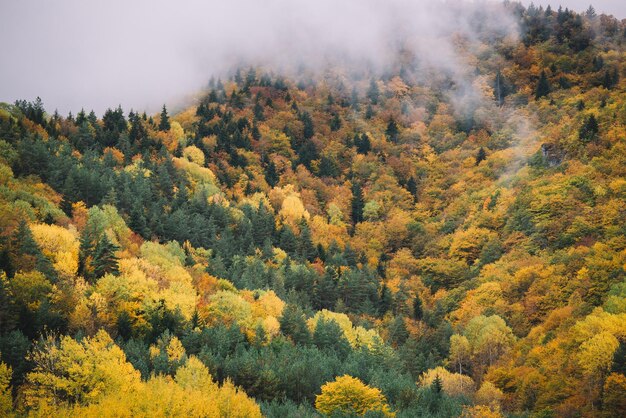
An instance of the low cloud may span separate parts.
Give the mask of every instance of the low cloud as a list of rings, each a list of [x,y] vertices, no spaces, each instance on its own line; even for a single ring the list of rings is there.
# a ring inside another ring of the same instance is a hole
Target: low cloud
[[[406,48],[415,55],[414,68],[436,70],[444,73],[460,86],[458,90],[463,97],[471,96],[471,67],[458,52],[451,40],[451,34],[458,34],[471,42],[478,32],[477,27],[499,36],[514,36],[517,31],[514,21],[499,2],[480,1],[404,0],[306,0],[233,0],[225,2],[144,0],[132,1],[111,0],[102,2],[75,0],[53,2],[42,0],[3,1],[0,7],[0,37],[5,40],[3,64],[0,68],[0,101],[32,100],[39,95],[49,110],[57,109],[61,112],[93,109],[100,114],[107,108],[120,104],[126,109],[155,111],[164,102],[171,103],[204,87],[212,76],[222,76],[236,65],[260,65],[276,71],[292,71],[299,68],[317,71],[336,65],[382,72],[393,64],[399,48]]]

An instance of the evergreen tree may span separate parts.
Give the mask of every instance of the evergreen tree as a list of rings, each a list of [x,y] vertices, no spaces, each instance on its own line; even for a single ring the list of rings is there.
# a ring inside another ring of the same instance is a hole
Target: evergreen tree
[[[546,74],[545,71],[542,71],[540,77],[536,90],[535,97],[536,100],[548,95],[550,92],[551,88]]]
[[[288,304],[283,310],[281,317],[279,319],[280,329],[283,334],[288,337],[296,344],[304,345],[309,343],[310,339],[310,335],[304,314],[300,308],[296,305]]]
[[[357,90],[355,86],[352,90],[351,95],[350,106],[356,111],[358,111],[360,106],[359,105],[359,95]]]
[[[483,161],[486,159],[486,152],[484,148],[482,147],[481,146],[476,156],[475,163],[476,167],[477,166]]]
[[[617,68],[613,68],[612,70],[610,69],[605,70],[604,75],[602,79],[602,86],[607,89],[611,89],[617,85],[619,81],[619,73]]]
[[[352,267],[356,267],[357,265],[357,254],[349,243],[346,243],[343,253],[343,259],[344,259],[347,266]]]
[[[298,238],[298,254],[303,260],[314,261],[316,256],[317,252],[313,243],[310,229],[306,220],[302,218],[299,225],[300,229],[300,234]]]
[[[417,199],[418,190],[417,189],[417,183],[414,177],[410,177],[408,181],[406,186],[408,191],[410,192],[413,197],[414,201]]]
[[[355,181],[352,186],[351,190],[352,190],[351,211],[351,215],[353,226],[363,221],[363,211],[365,204],[362,189],[359,183]]]
[[[413,302],[413,310],[412,315],[413,313],[413,319],[418,320],[422,320],[423,316],[423,311],[421,298],[417,295],[416,295]]]
[[[369,88],[367,92],[367,96],[372,104],[374,105],[378,104],[380,93],[376,80],[372,79],[370,82],[370,84]]]
[[[0,334],[3,334],[13,329],[16,325],[18,320],[18,316],[15,305],[15,300],[10,287],[10,284],[4,272],[0,272]]]
[[[331,131],[338,131],[341,127],[341,120],[338,114],[336,112],[330,122],[330,127]]]
[[[383,251],[380,256],[378,261],[376,270],[379,277],[384,278],[386,278],[386,262],[388,258],[387,254]]]
[[[296,237],[291,228],[287,225],[283,225],[283,226],[280,232],[279,243],[280,248],[281,248],[291,256],[297,255],[298,243]]]
[[[431,386],[431,387],[434,392],[434,393],[439,394],[443,392],[443,384],[441,379],[439,375],[436,375]]]
[[[494,95],[497,103],[501,106],[503,105],[505,97],[510,93],[510,88],[506,80],[498,69],[494,82]]]
[[[256,119],[252,121],[254,122],[253,123],[251,133],[252,138],[257,141],[261,138],[261,136]]]
[[[266,169],[265,178],[268,184],[272,187],[276,186],[278,183],[280,178],[275,165],[274,162],[270,160],[267,165]]]
[[[371,149],[371,143],[368,135],[364,133],[359,136],[360,135],[356,134],[355,133],[354,142],[357,148],[357,152],[361,154],[367,154]]]
[[[268,239],[271,248],[271,240],[275,230],[275,222],[272,214],[262,202],[260,202],[257,210],[250,215],[252,226],[252,232],[254,243],[258,246],[265,245],[265,243]]]
[[[141,143],[146,141],[143,139],[147,137],[147,132],[145,128],[141,119],[138,114],[134,114],[131,112],[129,119],[131,125],[129,133],[129,138],[135,143]]]
[[[389,289],[386,284],[383,284],[380,292],[378,312],[380,316],[382,316],[389,311],[392,307],[393,301],[393,297]]]
[[[401,283],[398,290],[395,294],[394,301],[394,311],[396,315],[407,316],[411,315],[410,308],[407,303],[409,296],[405,283]]]
[[[336,177],[339,173],[339,168],[337,164],[334,159],[327,156],[322,156],[318,169],[318,173],[320,177]]]
[[[81,108],[81,111],[76,115],[75,124],[76,126],[80,126],[81,125],[85,122],[87,122],[87,119],[86,114],[83,108]]]
[[[327,267],[324,274],[319,279],[315,288],[314,308],[318,310],[325,309],[333,310],[337,301],[337,285],[336,272],[332,267]]]
[[[26,221],[22,219],[19,224],[13,236],[10,253],[11,266],[14,271],[27,271],[36,270],[44,274],[48,279],[52,280],[56,278],[56,273],[49,259],[43,254],[35,241],[31,230]]]
[[[392,142],[396,143],[398,139],[399,129],[397,124],[393,118],[389,120],[385,133],[386,137]]]
[[[128,129],[127,122],[124,116],[123,108],[119,106],[114,110],[108,109],[106,110],[102,119],[103,124],[102,135],[98,140],[102,147],[109,147],[116,146],[122,134],[126,134]]]
[[[158,127],[160,131],[169,131],[171,127],[167,110],[165,105],[163,105],[162,111],[160,117],[159,127]]]
[[[408,339],[409,335],[405,322],[402,316],[396,316],[389,326],[389,338],[393,346],[396,347],[403,345],[406,341]]]
[[[254,106],[253,111],[254,116],[256,120],[260,121],[264,121],[265,119],[264,110],[262,105],[257,101]]]
[[[583,143],[588,143],[596,139],[598,132],[599,132],[599,128],[597,120],[592,113],[585,121],[582,125],[579,130],[579,138]]]
[[[303,124],[303,133],[304,139],[309,139],[313,137],[315,132],[314,131],[314,126],[312,118],[310,114],[306,111],[305,111],[301,113],[300,119]]]
[[[342,330],[336,321],[320,318],[317,323],[312,338],[313,344],[322,350],[330,350],[336,353],[341,358],[345,358],[351,350],[350,344],[345,337]]]
[[[98,278],[108,274],[119,275],[118,261],[119,259],[114,253],[119,250],[119,247],[112,243],[109,239],[106,233],[104,233],[98,242],[94,250],[92,263],[94,276]]]

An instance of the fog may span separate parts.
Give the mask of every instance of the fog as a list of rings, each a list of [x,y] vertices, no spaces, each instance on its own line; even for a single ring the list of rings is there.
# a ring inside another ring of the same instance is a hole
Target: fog
[[[162,0],[108,1],[68,0],[55,2],[43,0],[1,0],[0,5],[0,37],[3,41],[3,62],[0,68],[0,101],[31,100],[40,95],[48,111],[56,109],[62,112],[94,109],[99,115],[107,108],[120,104],[126,109],[154,111],[163,103],[174,104],[203,88],[212,76],[221,76],[238,64],[253,64],[280,71],[303,67],[316,71],[338,62],[356,67],[365,66],[380,70],[389,64],[400,41],[407,41],[420,63],[450,73],[462,85],[466,67],[450,43],[449,35],[455,31],[472,38],[475,11],[488,10],[487,15],[481,18],[483,26],[514,36],[516,28],[499,3],[483,1],[405,0],[290,0],[168,1]]]

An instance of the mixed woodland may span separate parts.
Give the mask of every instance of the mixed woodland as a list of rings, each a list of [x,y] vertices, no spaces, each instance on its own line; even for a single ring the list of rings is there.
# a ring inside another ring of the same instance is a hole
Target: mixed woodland
[[[113,106],[100,117],[88,109],[66,116],[45,109],[41,99],[0,105],[0,416],[177,416],[280,417],[357,416],[380,417],[624,417],[626,411],[626,23],[610,16],[508,3],[521,29],[518,38],[480,29],[475,39],[454,38],[454,46],[467,63],[469,86],[459,86],[458,78],[420,66],[410,51],[399,49],[396,60],[384,71],[335,67],[322,73],[281,73],[258,67],[240,67],[223,79],[212,79],[192,104],[151,114]],[[452,94],[461,87],[481,93],[468,98]]]

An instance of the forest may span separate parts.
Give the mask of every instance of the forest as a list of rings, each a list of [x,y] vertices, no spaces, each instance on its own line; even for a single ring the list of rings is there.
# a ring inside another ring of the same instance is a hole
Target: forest
[[[459,82],[449,74],[416,67],[416,57],[401,47],[386,71],[334,69],[321,75],[305,71],[285,74],[261,67],[242,66],[222,78],[212,78],[191,105],[150,114],[113,105],[101,117],[88,110],[63,115],[45,108],[41,98],[0,104],[0,417],[69,417],[194,416],[223,417],[625,417],[626,405],[626,22],[603,14],[504,3],[521,28],[519,38],[480,28],[475,39],[453,38],[458,53],[465,58],[472,90],[481,94],[462,102],[453,94]]]

